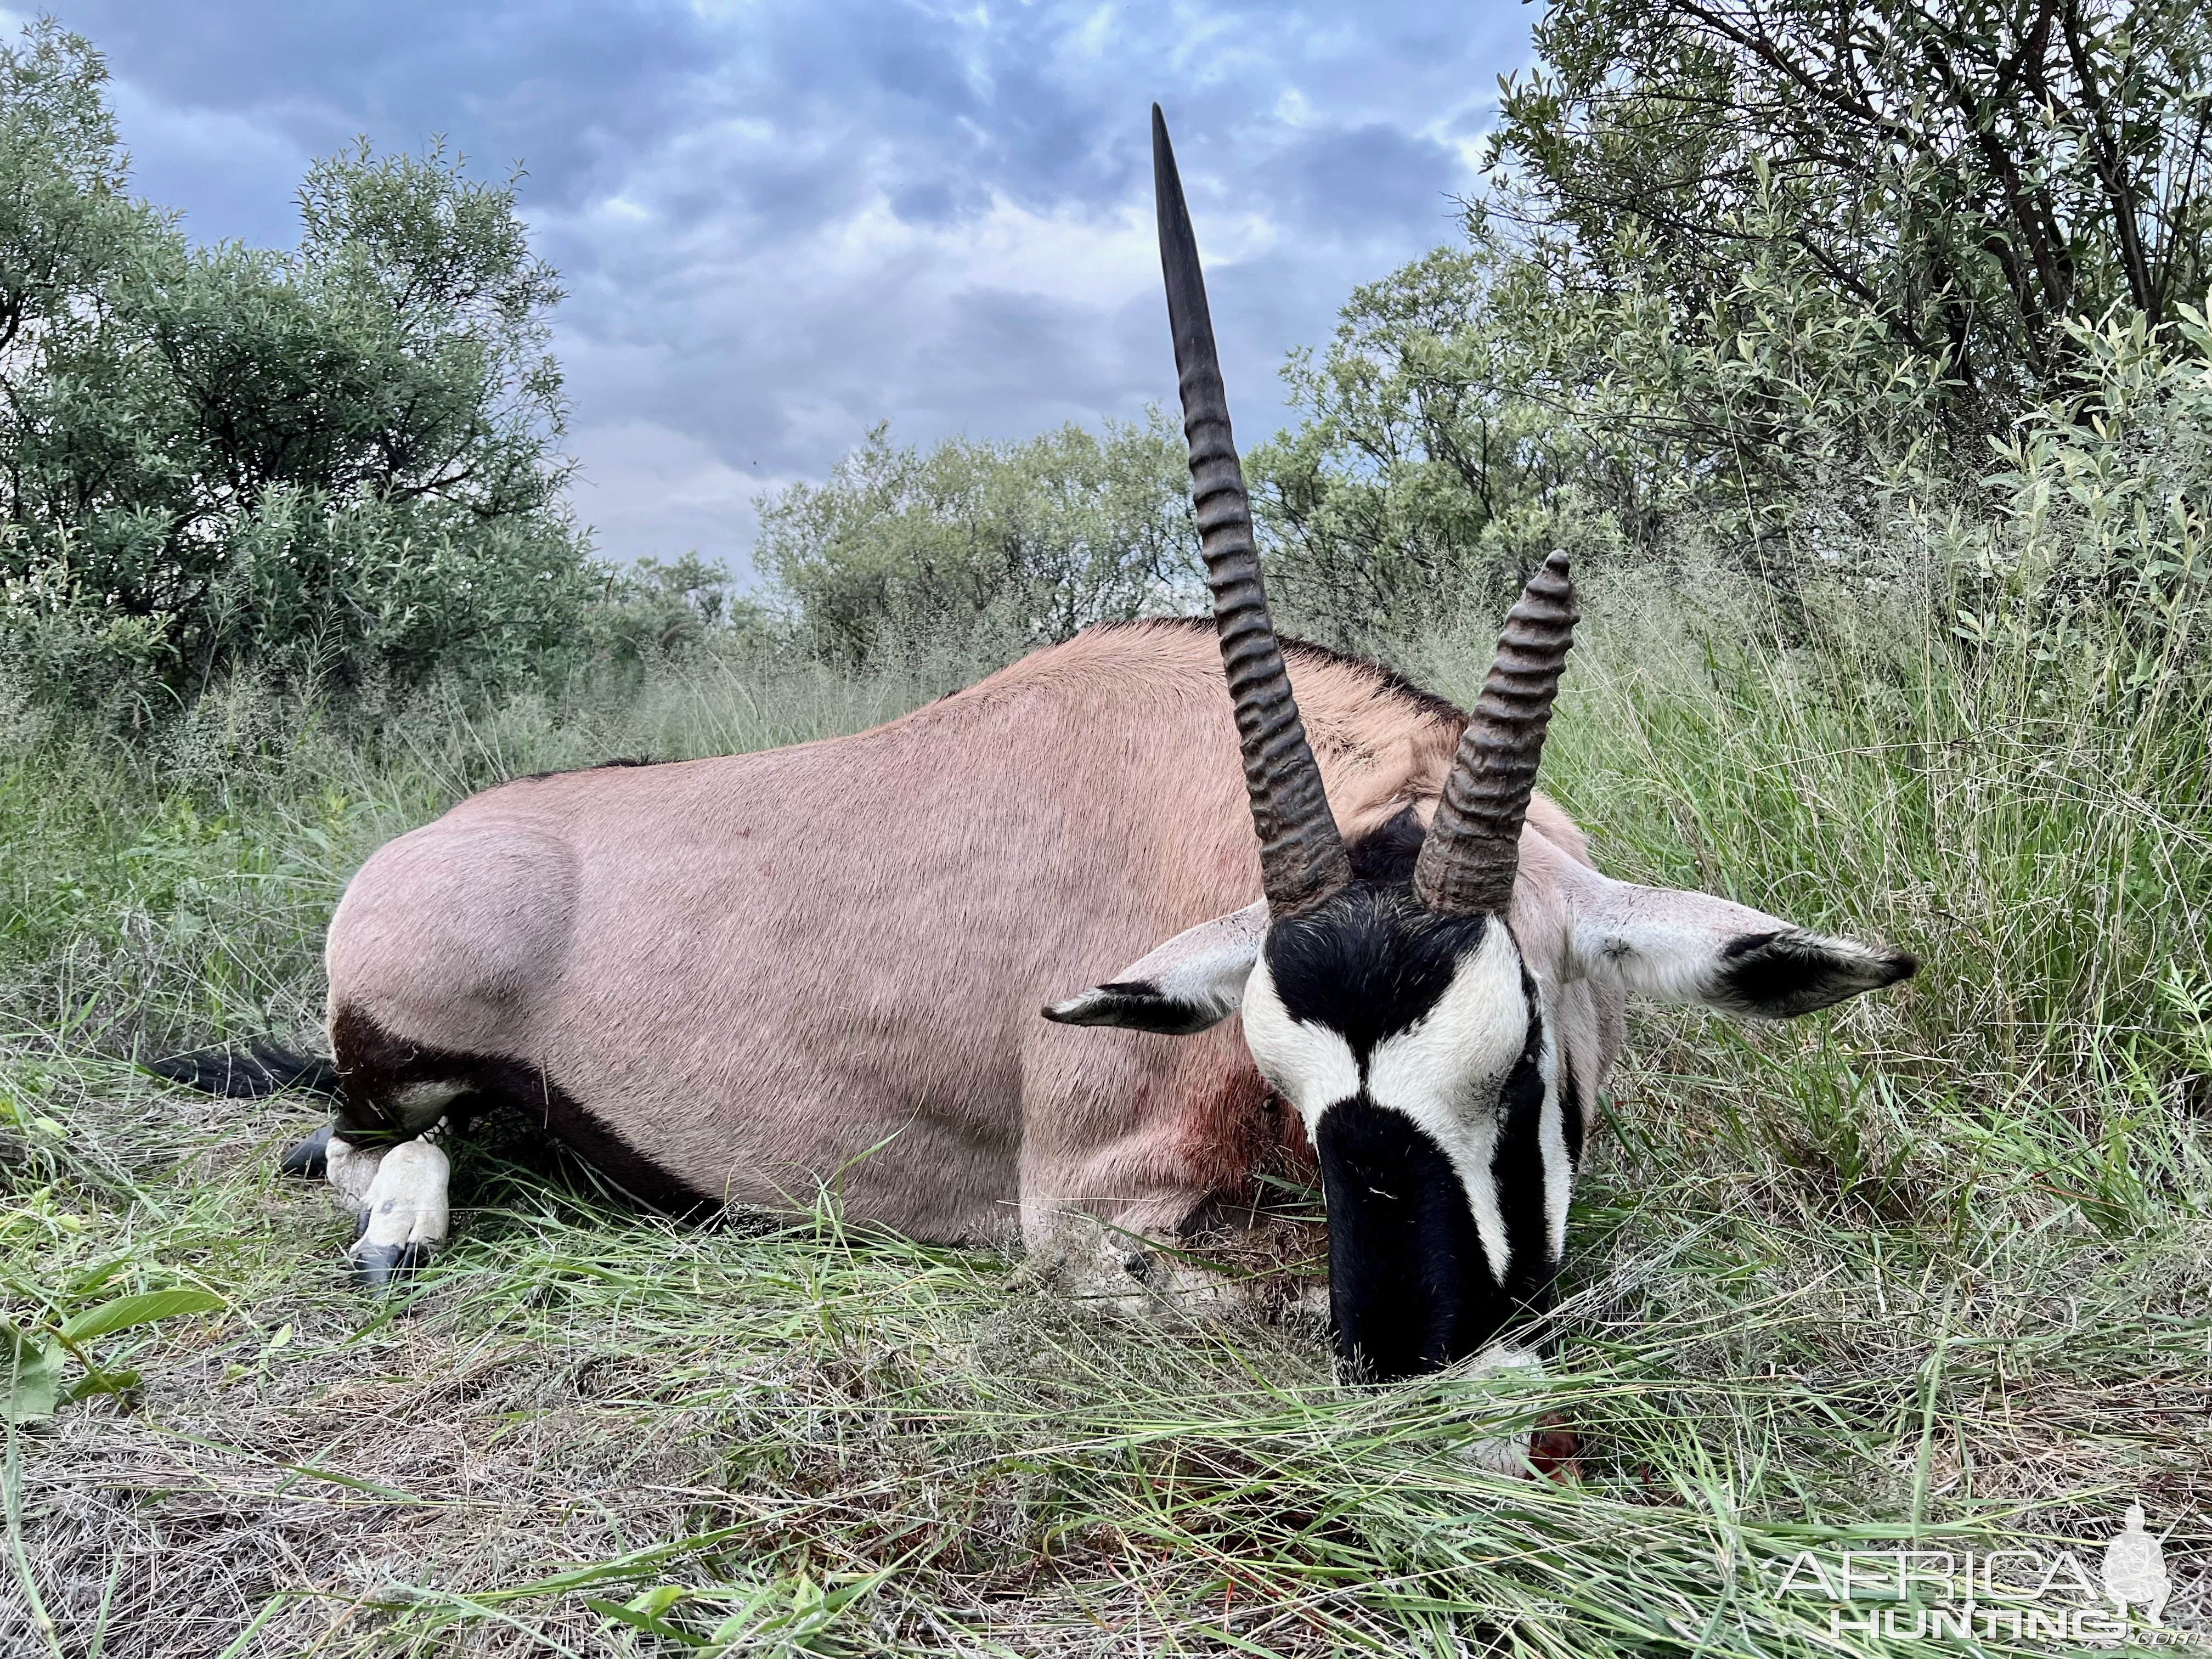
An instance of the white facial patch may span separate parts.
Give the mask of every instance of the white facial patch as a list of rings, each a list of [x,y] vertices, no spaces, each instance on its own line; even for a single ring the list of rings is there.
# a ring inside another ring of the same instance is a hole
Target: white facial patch
[[[1574,1170],[1565,1142],[1565,1113],[1580,1109],[1575,1103],[1564,1099],[1559,1085],[1559,1054],[1558,1030],[1553,1020],[1546,1019],[1539,1066],[1544,1092],[1539,1127],[1539,1149],[1542,1165],[1547,1235],[1551,1260],[1556,1263],[1564,1258],[1566,1225]]]
[[[1511,1265],[1511,1250],[1492,1167],[1499,1133],[1499,1097],[1524,1048],[1531,1011],[1523,992],[1522,960],[1506,928],[1488,928],[1477,949],[1460,963],[1446,991],[1419,1022],[1379,1042],[1370,1055],[1364,1082],[1370,1100],[1412,1121],[1446,1153],[1468,1195],[1479,1237],[1494,1274],[1502,1281]],[[1298,1114],[1314,1146],[1326,1110],[1357,1096],[1364,1085],[1360,1066],[1347,1041],[1328,1026],[1296,1020],[1283,1005],[1263,956],[1246,986],[1243,1012],[1248,1047],[1262,1073]],[[1571,1178],[1559,1091],[1556,1037],[1547,1021],[1540,1066],[1546,1092],[1539,1128],[1547,1241],[1554,1261],[1563,1255]]]
[[[1511,1251],[1491,1168],[1500,1126],[1497,1108],[1502,1087],[1521,1056],[1528,1035],[1528,1006],[1522,992],[1521,958],[1504,926],[1491,926],[1474,952],[1462,961],[1444,993],[1421,1021],[1378,1043],[1370,1058],[1366,1088],[1372,1102],[1409,1118],[1445,1152],[1467,1190],[1478,1234],[1495,1278],[1502,1281],[1510,1269]],[[1547,1076],[1547,1105],[1555,1112]]]
[[[1271,971],[1263,954],[1252,969],[1245,986],[1243,1011],[1246,1045],[1264,1077],[1290,1103],[1304,1121],[1310,1141],[1317,1146],[1318,1125],[1322,1111],[1358,1094],[1361,1085],[1360,1068],[1351,1048],[1341,1036],[1324,1025],[1298,1021],[1288,1012],[1273,983]]]

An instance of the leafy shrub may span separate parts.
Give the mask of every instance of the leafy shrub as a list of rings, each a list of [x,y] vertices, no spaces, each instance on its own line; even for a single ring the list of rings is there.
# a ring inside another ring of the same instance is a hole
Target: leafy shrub
[[[1466,605],[1494,605],[1553,545],[1606,537],[1587,474],[1592,447],[1561,415],[1526,326],[1544,287],[1537,268],[1484,234],[1479,221],[1469,246],[1440,249],[1352,295],[1327,350],[1294,352],[1284,375],[1304,424],[1252,451],[1247,464],[1267,544],[1279,607],[1297,628],[1331,641],[1351,644],[1405,634]]]
[[[2167,488],[2192,421],[2166,388],[2154,417],[2115,355],[2127,338],[2143,362],[2180,348],[2212,264],[2212,137],[2202,97],[2212,33],[2202,9],[2075,1],[1957,15],[1887,3],[1838,12],[1795,0],[1729,0],[1721,6],[1553,0],[1536,33],[1540,66],[1506,86],[1490,195],[1468,210],[1467,246],[1435,253],[1355,294],[1324,356],[1297,356],[1286,374],[1304,422],[1255,457],[1276,567],[1294,613],[1337,638],[1402,639],[1430,608],[1486,592],[1492,605],[1549,541],[1683,569],[1710,563],[1760,588],[1790,639],[1818,634],[1815,592],[1829,574],[1920,580],[1904,550],[1923,540],[1863,533],[1890,516],[1954,518],[1952,553],[1973,542],[1990,573],[1965,608],[1985,627],[2022,526],[2018,479],[2104,478],[2071,507],[2097,517],[2102,577],[2027,584],[2045,605],[2094,589],[2114,601],[2113,566],[2146,571],[2166,555],[2112,542],[2120,474],[2166,445],[2130,498]],[[2009,465],[1990,478],[1992,440]]]
[[[607,582],[562,503],[561,376],[544,349],[556,281],[529,250],[510,185],[475,183],[436,145],[420,156],[351,153],[316,163],[299,191],[303,236],[295,252],[189,246],[167,216],[129,198],[100,58],[88,43],[45,20],[0,55],[0,628],[15,669],[47,696],[158,702],[191,698],[222,676],[246,668],[295,684],[413,684],[438,672],[479,681],[512,678],[568,640]]]
[[[2029,641],[2040,660],[2081,649],[2090,639],[2107,639],[2116,686],[2134,690],[2162,684],[2179,668],[2202,684],[2212,634],[2206,625],[2212,584],[2212,331],[2203,312],[2185,304],[2169,327],[2154,331],[2139,314],[2071,327],[2076,363],[2069,393],[2036,410],[1999,448],[2006,466],[1989,479],[2008,508],[2002,520],[1972,541],[1972,572],[1957,611],[1957,635],[1978,650]]]
[[[1720,347],[1747,323],[1759,332],[1761,290],[1805,289],[1869,325],[1847,342],[1869,389],[1929,365],[1927,414],[1969,440],[1995,428],[2063,374],[2075,352],[2069,320],[2121,305],[2160,326],[2212,277],[2212,203],[2204,188],[2212,143],[2203,109],[2212,26],[2196,5],[2075,0],[1957,9],[1884,0],[1841,9],[1809,0],[1554,0],[1535,33],[1541,67],[1507,82],[1494,159],[1513,169],[1543,223],[1573,234],[1582,285],[1601,293],[1638,285],[1664,295],[1680,340]],[[1724,424],[1727,404],[1703,415]]]
[[[866,663],[927,640],[1004,656],[1069,635],[1089,623],[1185,609],[1202,590],[1182,438],[1155,410],[1144,423],[1107,422],[1100,434],[1072,424],[1029,441],[996,443],[954,438],[926,451],[893,446],[880,425],[818,485],[797,484],[763,500],[755,561],[809,642],[833,661]]]

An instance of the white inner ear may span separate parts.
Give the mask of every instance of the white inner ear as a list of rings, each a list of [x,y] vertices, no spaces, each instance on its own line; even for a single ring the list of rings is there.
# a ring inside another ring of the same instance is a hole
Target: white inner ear
[[[1370,1060],[1366,1088],[1375,1104],[1402,1113],[1443,1148],[1468,1191],[1477,1231],[1495,1278],[1502,1280],[1510,1265],[1510,1249],[1491,1169],[1498,1133],[1498,1094],[1526,1044],[1528,1010],[1522,989],[1521,960],[1504,927],[1492,925],[1475,951],[1462,962],[1443,996],[1419,1022],[1378,1043]],[[1554,1222],[1548,1167],[1546,1199],[1549,1231],[1564,1229],[1565,1200]],[[1547,1071],[1547,1124],[1557,1115],[1551,1069]],[[1559,1165],[1565,1166],[1563,1130],[1560,1134]]]
[[[1730,940],[1745,935],[1793,932],[1790,923],[1713,895],[1613,881],[1589,871],[1571,872],[1569,959],[1575,975],[1644,998],[1673,1004],[1707,1004],[1714,994],[1721,965],[1720,952]]]
[[[1213,919],[1167,941],[1116,975],[1119,982],[1151,981],[1165,998],[1226,1016],[1236,1010],[1270,923],[1265,900],[1243,909]]]

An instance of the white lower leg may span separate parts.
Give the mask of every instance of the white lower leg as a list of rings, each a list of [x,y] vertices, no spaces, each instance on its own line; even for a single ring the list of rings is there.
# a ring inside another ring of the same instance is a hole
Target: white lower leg
[[[370,1286],[382,1286],[423,1265],[447,1237],[449,1228],[448,1186],[451,1164],[442,1148],[420,1139],[401,1143],[386,1152],[365,1196],[362,1230],[350,1253],[361,1279]]]
[[[1540,1421],[1530,1428],[1474,1440],[1461,1445],[1456,1454],[1462,1460],[1498,1474],[1518,1475],[1550,1474],[1559,1462],[1572,1456],[1573,1437]],[[1497,1342],[1466,1362],[1466,1376],[1495,1380],[1505,1392],[1524,1395],[1540,1391],[1547,1379],[1540,1358],[1533,1352]]]
[[[356,1145],[334,1132],[328,1140],[325,1152],[325,1171],[327,1179],[343,1207],[350,1213],[360,1214],[368,1208],[368,1196],[389,1147]]]

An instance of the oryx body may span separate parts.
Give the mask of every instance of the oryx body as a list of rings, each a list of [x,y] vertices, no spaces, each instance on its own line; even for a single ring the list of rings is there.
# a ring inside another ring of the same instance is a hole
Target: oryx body
[[[1219,655],[1210,626],[1168,622],[1097,628],[872,732],[761,754],[525,778],[475,797],[375,853],[349,886],[329,931],[330,1030],[341,1091],[337,1136],[363,1150],[422,1133],[449,1109],[504,1101],[537,1119],[641,1197],[676,1208],[728,1202],[804,1206],[829,1184],[848,1217],[944,1241],[1052,1240],[1072,1212],[1134,1233],[1171,1233],[1210,1203],[1246,1198],[1254,1164],[1304,1130],[1270,1098],[1232,1024],[1178,1041],[1040,1021],[1039,1006],[1198,923],[1254,904],[1260,884]],[[1356,845],[1400,842],[1432,808],[1466,716],[1364,662],[1293,647],[1289,665],[1337,817]],[[1618,1046],[1620,994],[1583,988],[1568,1024],[1572,1070],[1585,1103]],[[1587,856],[1565,816],[1540,803],[1527,831],[1532,904],[1552,869]]]

